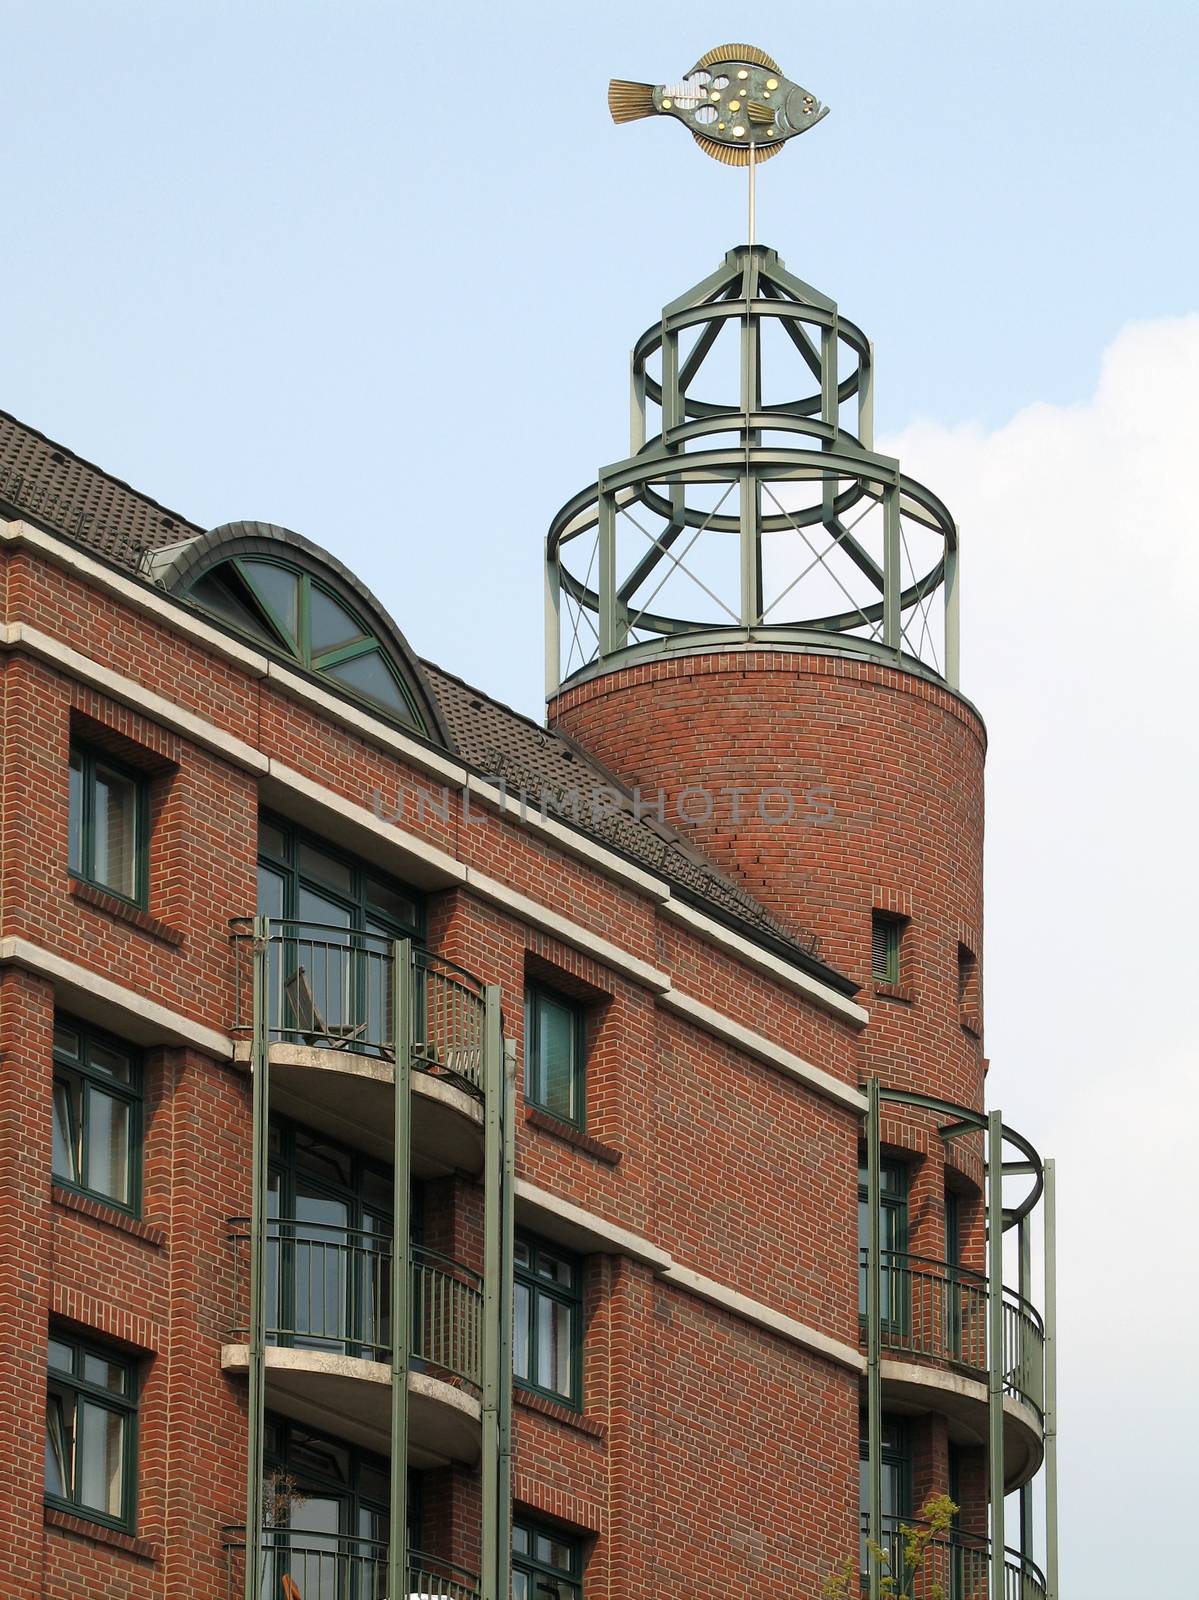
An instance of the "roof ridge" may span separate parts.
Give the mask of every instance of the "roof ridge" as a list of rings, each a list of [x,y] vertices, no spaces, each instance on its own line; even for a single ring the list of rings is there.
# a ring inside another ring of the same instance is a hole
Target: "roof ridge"
[[[96,474],[107,482],[166,515],[181,526],[201,533],[205,531],[200,525],[101,466],[4,409],[0,407],[0,420],[6,421],[88,471]]]

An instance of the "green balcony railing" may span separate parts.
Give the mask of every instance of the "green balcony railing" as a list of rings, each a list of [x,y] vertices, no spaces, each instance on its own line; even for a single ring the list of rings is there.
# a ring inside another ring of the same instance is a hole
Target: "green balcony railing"
[[[985,1376],[988,1369],[988,1286],[985,1274],[906,1252],[880,1251],[881,1342],[883,1349],[918,1355],[961,1366]],[[1030,1403],[1040,1415],[1044,1407],[1044,1325],[1032,1303],[1007,1286],[1003,1286],[1003,1369],[1004,1391]],[[860,1272],[863,1285],[866,1271],[866,1250],[860,1251]]]
[[[395,944],[389,939],[371,931],[271,918],[268,935],[266,1015],[274,1040],[395,1060],[393,1004]],[[483,986],[465,969],[422,948],[412,948],[413,1035],[410,1044],[410,1063],[419,1070],[450,1078],[474,1094],[482,1095],[485,1003]],[[235,1034],[248,1035],[253,1023],[253,920],[245,917],[232,920],[234,1017],[230,1027]]]
[[[327,1351],[379,1361],[390,1360],[391,1240],[385,1235],[296,1219],[268,1220],[265,1259],[266,1337],[270,1344]],[[482,1280],[476,1272],[438,1253],[414,1244],[411,1249],[411,1359],[428,1370],[479,1387],[482,1367]],[[236,1303],[241,1307],[247,1290],[248,1218],[233,1218],[230,1223],[230,1240],[234,1250]]]
[[[921,1564],[915,1570],[905,1564],[906,1529],[920,1529],[927,1526],[914,1518],[883,1517],[880,1546],[885,1555],[881,1574],[894,1580],[896,1592],[907,1594],[914,1600],[990,1600],[990,1538],[953,1529],[933,1536],[926,1546]],[[1012,1549],[1004,1549],[1003,1600],[1046,1600],[1046,1581],[1039,1567],[1029,1558]],[[861,1563],[865,1574],[867,1559],[867,1517],[862,1514]]]
[[[261,1592],[265,1600],[388,1600],[388,1553],[385,1541],[308,1531],[300,1527],[262,1529]],[[477,1575],[426,1553],[411,1550],[408,1571],[408,1593],[399,1600],[479,1600]],[[225,1528],[224,1533],[228,1600],[233,1600],[243,1592],[245,1565],[245,1528]]]

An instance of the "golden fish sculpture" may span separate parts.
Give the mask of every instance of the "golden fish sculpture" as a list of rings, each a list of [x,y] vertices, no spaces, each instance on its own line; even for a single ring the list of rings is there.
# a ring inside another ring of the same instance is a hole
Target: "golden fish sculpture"
[[[758,47],[746,44],[729,44],[707,51],[679,84],[658,86],[616,79],[609,83],[608,102],[614,122],[621,123],[656,115],[671,116],[683,124],[706,154],[725,164],[745,166],[753,155],[758,162],[777,154],[787,140],[806,131],[828,114],[828,109],[804,88],[783,77],[777,63]]]

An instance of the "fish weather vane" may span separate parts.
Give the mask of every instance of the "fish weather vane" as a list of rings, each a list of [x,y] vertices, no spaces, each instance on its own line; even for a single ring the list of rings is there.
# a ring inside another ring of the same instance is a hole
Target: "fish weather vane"
[[[780,152],[786,141],[816,125],[829,111],[807,90],[784,77],[777,63],[758,47],[746,44],[727,44],[707,51],[679,84],[658,85],[614,79],[609,83],[608,102],[613,121],[621,123],[657,115],[672,117],[688,129],[702,150],[718,162],[749,168],[749,242],[754,244],[756,163]]]

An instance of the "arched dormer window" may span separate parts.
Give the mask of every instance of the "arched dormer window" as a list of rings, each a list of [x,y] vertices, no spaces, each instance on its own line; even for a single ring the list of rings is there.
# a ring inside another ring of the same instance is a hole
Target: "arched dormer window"
[[[292,532],[262,523],[231,524],[157,555],[150,570],[158,582],[255,643],[292,659],[301,667],[366,706],[443,743],[451,743],[433,698],[407,642],[368,590],[332,557]]]

